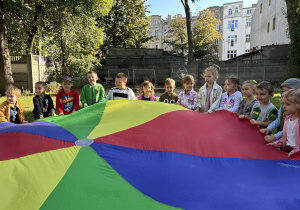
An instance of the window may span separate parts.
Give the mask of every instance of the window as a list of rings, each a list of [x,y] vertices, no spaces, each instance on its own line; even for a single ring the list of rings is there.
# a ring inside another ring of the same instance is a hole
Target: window
[[[251,9],[247,9],[247,14],[252,14],[252,10]]]
[[[229,9],[228,11],[228,15],[232,15],[232,9]]]
[[[269,7],[271,4],[271,0],[269,0]]]
[[[152,31],[149,31],[149,37],[153,36],[152,35]]]
[[[251,27],[251,19],[247,19],[246,21],[246,25],[247,27]]]
[[[158,20],[155,20],[155,25],[158,25]]]
[[[164,22],[164,25],[168,25],[168,22]]]
[[[215,26],[215,30],[219,31],[219,24],[218,24],[216,25]]]
[[[164,31],[164,35],[167,36],[168,34],[168,30],[166,28]]]
[[[250,34],[246,34],[246,42],[250,42]]]
[[[236,52],[238,51],[234,50],[229,50],[231,51],[227,51],[227,59],[235,58],[236,56]]]
[[[270,27],[270,23],[268,23],[267,28],[267,32],[269,32]]]
[[[273,28],[271,29],[275,30],[275,28],[276,18],[273,18]]]
[[[238,27],[238,20],[231,20],[233,21],[228,21],[228,28],[232,28],[230,29],[233,31],[235,30],[233,29]]]
[[[155,30],[155,35],[156,39],[159,39],[159,30]]]
[[[215,44],[218,45],[219,43],[219,39],[215,39]]]
[[[233,47],[235,42],[236,44],[237,42],[237,35],[231,35],[233,36],[228,36],[228,45],[231,44],[229,45]]]
[[[248,53],[252,50],[248,49],[244,51],[246,52],[244,53]]]
[[[159,47],[159,43],[156,43],[155,46],[156,49],[160,48]]]
[[[238,8],[235,8],[235,14],[238,14]]]
[[[262,13],[262,4],[260,4],[260,13]]]

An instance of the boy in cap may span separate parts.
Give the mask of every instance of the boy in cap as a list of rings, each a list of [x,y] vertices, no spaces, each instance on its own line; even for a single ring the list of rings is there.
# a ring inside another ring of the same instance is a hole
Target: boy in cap
[[[277,133],[273,135],[267,135],[264,137],[265,141],[270,142],[280,139],[282,137],[282,133],[284,122],[284,113],[283,104],[282,104],[278,112],[278,115],[276,119],[270,124],[269,124],[267,128],[263,129],[260,130],[261,133],[269,134],[270,133],[277,128]],[[281,95],[291,89],[299,89],[300,87],[300,79],[296,78],[290,78],[282,83],[280,86],[281,90]]]
[[[57,93],[56,98],[56,108],[58,112],[59,115],[69,114],[74,112],[78,110],[79,106],[79,96],[77,92],[71,88],[73,84],[73,82],[72,78],[68,76],[64,76],[61,81],[61,83],[62,89]]]

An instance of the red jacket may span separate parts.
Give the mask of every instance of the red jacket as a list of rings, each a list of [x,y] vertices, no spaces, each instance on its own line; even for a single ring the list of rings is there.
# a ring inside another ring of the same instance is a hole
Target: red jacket
[[[79,96],[77,92],[75,90],[71,89],[69,93],[66,93],[63,89],[59,91],[56,96],[56,108],[59,114],[61,113],[68,114],[72,113],[73,110],[77,111],[79,107]],[[64,103],[67,109],[68,107],[69,106],[73,108],[69,111],[66,111],[64,105]],[[69,105],[67,103],[72,101],[72,106],[71,104]],[[64,100],[63,97],[66,97]]]

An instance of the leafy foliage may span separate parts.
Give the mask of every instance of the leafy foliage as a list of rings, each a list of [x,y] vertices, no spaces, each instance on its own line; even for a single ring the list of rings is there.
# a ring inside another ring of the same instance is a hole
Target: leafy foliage
[[[214,53],[218,52],[218,47],[215,43],[215,40],[221,39],[222,38],[222,34],[215,30],[215,26],[220,23],[220,20],[216,19],[214,13],[207,9],[205,9],[207,10],[199,11],[197,24],[194,26],[193,31],[193,39],[195,55],[195,58],[207,59],[212,60],[214,57]]]
[[[178,14],[174,16],[173,16],[172,20],[170,20],[169,24],[168,35],[166,36],[165,37],[164,43],[168,44],[169,47],[171,47],[171,52],[175,52],[178,54],[184,55],[187,50],[188,50],[187,35],[186,26],[186,22],[182,15]]]
[[[148,25],[150,24],[150,19],[146,16],[147,8],[148,7],[144,5],[147,0],[116,0],[110,12],[105,16],[98,18],[99,27],[102,27],[104,29],[105,37],[103,45],[101,49],[104,50],[109,46],[122,47],[146,47],[145,43],[149,41],[148,33],[149,33]]]

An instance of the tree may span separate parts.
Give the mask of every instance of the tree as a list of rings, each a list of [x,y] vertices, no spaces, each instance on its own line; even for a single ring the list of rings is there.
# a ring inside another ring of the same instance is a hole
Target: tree
[[[144,5],[147,0],[116,0],[110,12],[106,16],[98,18],[99,27],[103,27],[105,35],[104,43],[102,47],[102,50],[109,46],[124,47],[137,47],[141,46],[143,47],[147,46],[144,43],[148,42],[150,38],[148,37],[149,31],[148,26],[150,23],[150,18],[146,16],[147,8],[148,7]]]
[[[171,52],[175,52],[178,54],[184,55],[185,53],[188,49],[186,25],[186,22],[182,15],[178,14],[174,16],[173,16],[172,20],[170,20],[169,24],[168,35],[166,36],[165,37],[164,43],[169,44],[167,45],[171,48]]]
[[[195,54],[195,58],[199,58],[204,59],[202,58],[207,57],[209,59],[213,59],[213,57],[214,53],[218,52],[218,47],[215,43],[215,40],[218,40],[222,38],[222,34],[215,30],[215,26],[220,23],[220,20],[216,19],[215,14],[211,11],[207,9],[206,10],[200,11],[199,11],[197,23],[194,27],[193,30],[193,41]]]
[[[5,21],[5,7],[3,6],[8,5],[6,1],[4,5],[4,0],[0,0],[0,91],[1,95],[4,95],[5,93],[6,88],[14,82],[13,80],[11,66],[10,56],[8,48],[7,37],[7,27]]]
[[[190,63],[193,59],[193,46],[192,33],[191,22],[190,11],[189,4],[189,0],[181,0],[181,2],[185,10],[186,18],[186,24],[188,40],[188,63]],[[193,3],[197,0],[191,0]]]
[[[289,28],[289,35],[291,42],[291,46],[289,55],[296,69],[296,77],[300,77],[300,1],[298,0],[284,0],[286,1],[287,9],[287,17]]]

